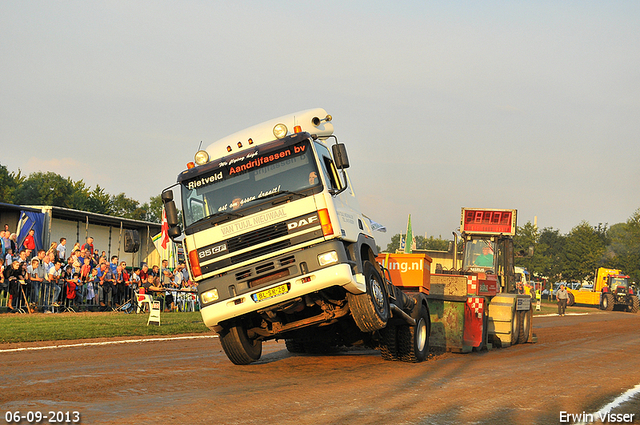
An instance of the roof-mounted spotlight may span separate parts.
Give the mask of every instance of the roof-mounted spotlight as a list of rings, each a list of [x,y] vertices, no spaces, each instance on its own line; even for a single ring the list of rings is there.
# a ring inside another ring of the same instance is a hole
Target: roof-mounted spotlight
[[[285,124],[278,124],[274,126],[273,133],[276,138],[281,139],[287,136],[288,130]]]
[[[195,155],[194,160],[197,165],[203,165],[209,162],[209,156],[206,150],[199,150]]]

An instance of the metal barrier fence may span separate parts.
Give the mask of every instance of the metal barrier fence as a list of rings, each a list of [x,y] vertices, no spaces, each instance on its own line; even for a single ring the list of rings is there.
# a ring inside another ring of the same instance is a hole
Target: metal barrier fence
[[[60,283],[28,281],[20,285],[18,297],[11,302],[14,311],[21,313],[27,313],[29,308],[34,312],[53,312],[106,311],[121,311],[129,313],[138,311],[138,292],[137,287],[130,285],[114,285],[102,286],[94,282],[87,282],[77,286],[75,291],[69,289],[68,281],[60,279]],[[199,311],[199,301],[195,291],[187,290],[181,290],[170,288],[158,297],[171,302],[170,308],[174,311],[184,312],[191,311]],[[0,308],[6,309],[9,305],[9,296],[8,285],[0,288]]]

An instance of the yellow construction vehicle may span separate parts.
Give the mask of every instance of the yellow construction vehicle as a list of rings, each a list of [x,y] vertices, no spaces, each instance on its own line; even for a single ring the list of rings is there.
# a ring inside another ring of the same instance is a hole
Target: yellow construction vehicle
[[[629,284],[630,277],[624,274],[618,269],[612,269],[601,267],[596,270],[594,283],[591,288],[583,286],[579,289],[568,289],[569,295],[568,305],[580,304],[596,306],[605,311],[611,311],[617,306],[622,307],[625,311],[629,311],[636,314],[639,310],[639,300],[633,289]]]

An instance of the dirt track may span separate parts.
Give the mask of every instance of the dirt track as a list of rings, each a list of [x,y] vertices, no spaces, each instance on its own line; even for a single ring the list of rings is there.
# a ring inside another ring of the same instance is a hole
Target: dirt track
[[[439,353],[420,365],[383,361],[377,351],[354,349],[327,356],[289,355],[282,342],[265,343],[262,360],[249,366],[234,366],[226,358],[217,339],[212,338],[10,352],[0,352],[1,371],[0,396],[1,422],[6,411],[79,411],[84,424],[107,423],[214,423],[237,424],[294,423],[298,425],[325,423],[407,423],[558,424],[560,410],[572,413],[594,412],[640,382],[640,315],[619,312],[605,313],[594,310],[593,315],[534,318],[534,328],[540,342],[466,355]],[[636,397],[615,410],[620,413],[635,413],[634,423],[640,423],[640,397]]]

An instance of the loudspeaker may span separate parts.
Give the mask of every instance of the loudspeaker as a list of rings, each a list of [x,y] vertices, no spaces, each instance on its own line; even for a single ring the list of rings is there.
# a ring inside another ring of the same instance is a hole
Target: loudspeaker
[[[137,252],[140,248],[140,236],[138,230],[124,230],[124,251],[128,253],[133,253]]]

